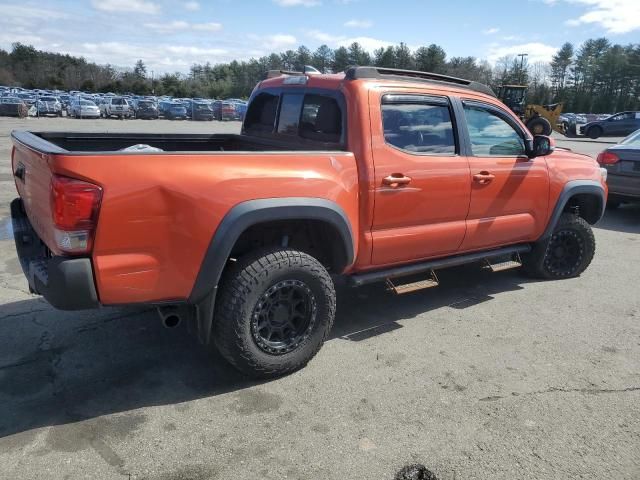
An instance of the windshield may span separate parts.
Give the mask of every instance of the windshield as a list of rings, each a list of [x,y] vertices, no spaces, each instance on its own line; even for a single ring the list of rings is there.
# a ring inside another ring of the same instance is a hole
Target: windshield
[[[93,102],[84,100],[80,102],[80,105],[85,106],[95,106],[95,104]]]
[[[637,130],[627,137],[620,143],[621,145],[640,146],[640,129],[638,130]]]
[[[41,97],[41,101],[46,102],[55,102],[58,100],[54,97]]]

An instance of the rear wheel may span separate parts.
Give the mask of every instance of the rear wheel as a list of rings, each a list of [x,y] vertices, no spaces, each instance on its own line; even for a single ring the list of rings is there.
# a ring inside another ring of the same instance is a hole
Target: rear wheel
[[[334,285],[327,271],[316,259],[305,253],[287,249],[270,249],[251,253],[242,258],[224,275],[214,321],[213,339],[220,353],[236,368],[246,374],[256,377],[265,378],[284,375],[304,367],[320,349],[330,330],[334,319],[336,304]]]
[[[552,127],[549,121],[542,117],[534,117],[529,120],[526,125],[529,131],[534,135],[550,135],[552,131]]]
[[[529,254],[523,256],[523,263],[524,271],[529,275],[537,278],[552,279],[560,279],[577,277],[588,267],[592,260],[595,252],[595,239],[591,227],[583,218],[571,213],[563,213],[550,239],[535,246]]]
[[[591,127],[587,132],[587,136],[592,139],[596,139],[600,137],[602,135],[603,131],[602,127],[596,125],[596,126]]]

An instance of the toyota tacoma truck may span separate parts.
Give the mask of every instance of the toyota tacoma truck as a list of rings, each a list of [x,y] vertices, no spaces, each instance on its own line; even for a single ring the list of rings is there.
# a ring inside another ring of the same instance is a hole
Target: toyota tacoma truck
[[[201,343],[217,348],[232,365],[248,374],[264,377],[286,374],[304,366],[321,347],[331,328],[336,308],[335,280],[355,286],[384,281],[394,293],[404,293],[438,285],[436,270],[475,261],[494,271],[521,266],[527,274],[551,280],[580,276],[592,260],[596,246],[590,226],[601,218],[607,198],[606,174],[592,158],[555,147],[550,137],[532,136],[518,118],[498,100],[487,85],[432,73],[355,66],[340,74],[323,75],[294,72],[272,72],[254,89],[240,135],[116,134],[13,131],[12,167],[19,196],[11,206],[17,252],[31,290],[59,309],[85,309],[108,305],[155,305],[168,326],[184,320]]]

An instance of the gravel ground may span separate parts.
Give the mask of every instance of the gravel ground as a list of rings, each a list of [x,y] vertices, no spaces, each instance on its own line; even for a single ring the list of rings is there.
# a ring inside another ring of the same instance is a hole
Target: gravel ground
[[[442,480],[491,479],[639,479],[640,473],[640,298],[637,286],[640,261],[640,206],[627,206],[607,214],[595,229],[598,248],[593,264],[580,278],[555,282],[530,281],[515,271],[491,274],[472,266],[440,272],[441,287],[396,298],[377,286],[359,290],[341,290],[335,329],[320,353],[304,370],[273,382],[254,382],[243,378],[213,354],[196,347],[183,329],[164,330],[152,310],[133,308],[70,313],[55,311],[40,299],[28,294],[10,236],[8,203],[15,195],[10,168],[10,131],[15,128],[37,130],[216,132],[238,131],[238,123],[46,119],[15,120],[0,120],[0,455],[0,479],[152,479],[156,480],[255,479],[391,479],[405,464],[423,463]],[[560,145],[594,155],[607,146],[602,142],[558,140]]]

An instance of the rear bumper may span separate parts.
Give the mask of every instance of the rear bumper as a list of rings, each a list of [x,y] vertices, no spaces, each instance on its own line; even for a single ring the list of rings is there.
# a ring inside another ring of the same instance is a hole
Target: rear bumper
[[[640,200],[640,176],[615,175],[617,174],[608,173],[607,183],[609,190],[609,196],[636,198]]]
[[[22,200],[18,198],[12,201],[11,210],[13,229],[16,248],[21,266],[26,277],[31,291],[42,296],[55,308],[63,310],[79,310],[99,307],[98,298],[94,280],[92,264],[90,258],[74,258],[58,256],[52,256],[46,245],[42,242],[33,228],[23,209]]]

